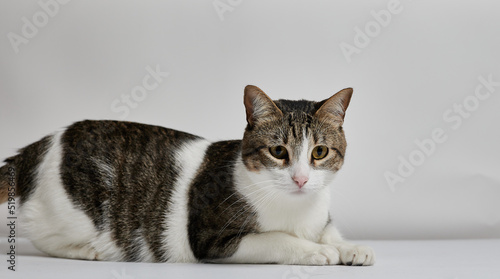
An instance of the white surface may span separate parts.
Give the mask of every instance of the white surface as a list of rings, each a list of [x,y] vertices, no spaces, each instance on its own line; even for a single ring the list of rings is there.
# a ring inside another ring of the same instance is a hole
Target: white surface
[[[354,95],[346,115],[345,129],[349,145],[345,164],[336,181],[332,195],[332,213],[342,232],[349,237],[363,239],[467,238],[500,237],[500,159],[500,110],[500,86],[463,118],[453,111],[453,105],[472,100],[480,76],[500,80],[499,1],[402,1],[388,23],[348,62],[340,47],[343,42],[353,45],[357,28],[364,29],[375,22],[372,14],[388,8],[389,0],[365,1],[231,1],[235,6],[220,19],[211,1],[170,1],[74,0],[60,7],[57,13],[15,52],[8,38],[10,32],[22,35],[24,18],[31,20],[43,10],[36,1],[0,1],[0,158],[11,156],[15,150],[75,121],[85,119],[121,119],[124,105],[121,95],[130,96],[136,86],[142,86],[145,78],[149,85],[161,81],[130,108],[126,120],[155,124],[187,131],[213,139],[241,138],[245,124],[243,89],[246,84],[256,84],[274,98],[323,100],[344,87],[354,87]],[[435,128],[443,129],[447,140],[436,145],[435,151],[402,182],[390,188],[383,175],[388,171],[398,173],[399,156],[406,158],[419,147],[413,141],[429,138]],[[169,76],[147,78],[157,66]],[[0,207],[0,220],[4,220],[5,210]]]
[[[98,262],[61,259],[48,257],[34,249],[32,245],[21,238],[18,247],[18,260],[17,271],[13,272],[7,270],[5,241],[1,240],[0,271],[1,278],[90,278],[97,279],[102,278],[119,279],[158,278],[218,278],[247,278],[251,279],[260,278],[290,279],[325,278],[361,278],[380,279],[403,278],[407,279],[418,278],[463,279],[467,278],[476,279],[500,278],[500,239],[492,240],[399,241],[379,241],[361,242],[373,247],[377,254],[377,263],[371,267],[329,266],[325,267],[289,266],[269,265],[222,265],[200,264],[159,264]]]

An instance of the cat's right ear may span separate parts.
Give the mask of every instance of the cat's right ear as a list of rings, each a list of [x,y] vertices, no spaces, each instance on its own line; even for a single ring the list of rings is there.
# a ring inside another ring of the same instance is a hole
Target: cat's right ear
[[[251,85],[246,85],[244,92],[244,103],[246,110],[246,116],[247,122],[250,126],[254,126],[257,122],[268,120],[282,116],[282,112],[270,98],[259,88],[255,86]]]

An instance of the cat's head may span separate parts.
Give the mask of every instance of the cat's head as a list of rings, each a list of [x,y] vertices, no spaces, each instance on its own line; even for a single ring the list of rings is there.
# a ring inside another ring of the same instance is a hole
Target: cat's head
[[[242,160],[248,170],[262,181],[267,181],[279,190],[295,195],[316,192],[327,186],[333,179],[335,174],[343,164],[346,147],[346,142],[342,126],[346,109],[347,109],[353,90],[349,88],[343,89],[331,97],[320,102],[302,100],[298,101],[282,100],[273,101],[261,90],[255,86],[250,85],[245,88],[244,103],[246,108],[247,124],[242,143]]]

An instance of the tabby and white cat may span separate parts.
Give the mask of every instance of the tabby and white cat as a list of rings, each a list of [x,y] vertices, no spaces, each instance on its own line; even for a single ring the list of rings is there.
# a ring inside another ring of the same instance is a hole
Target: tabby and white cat
[[[128,122],[108,121],[85,121],[76,123],[20,150],[18,155],[5,160],[6,164],[0,170],[0,202],[6,202],[9,178],[15,177],[16,190],[21,202],[20,217],[31,241],[38,249],[53,256],[80,259],[116,261],[173,262],[264,263],[313,265],[371,265],[375,262],[372,248],[346,243],[333,225],[329,215],[330,201],[330,184],[343,163],[346,145],[342,124],[353,90],[348,88],[321,102],[280,100],[273,101],[256,86],[246,86],[244,102],[248,124],[242,140],[210,142],[198,136],[160,127]]]

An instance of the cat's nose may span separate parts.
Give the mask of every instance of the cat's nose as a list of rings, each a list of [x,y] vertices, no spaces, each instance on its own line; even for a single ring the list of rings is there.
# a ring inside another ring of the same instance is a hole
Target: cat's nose
[[[307,183],[308,179],[308,177],[306,176],[295,176],[292,178],[299,188],[301,188]]]

